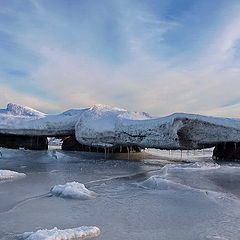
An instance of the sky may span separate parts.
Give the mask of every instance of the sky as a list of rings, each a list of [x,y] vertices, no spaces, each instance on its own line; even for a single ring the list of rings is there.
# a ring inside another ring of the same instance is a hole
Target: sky
[[[0,0],[0,108],[5,108],[6,104],[10,102],[25,105],[49,113],[58,113],[71,108],[84,108],[98,103],[121,107],[131,110],[148,112],[155,116],[162,116],[177,112],[197,113],[208,115],[231,117],[240,117],[240,0],[76,0]]]

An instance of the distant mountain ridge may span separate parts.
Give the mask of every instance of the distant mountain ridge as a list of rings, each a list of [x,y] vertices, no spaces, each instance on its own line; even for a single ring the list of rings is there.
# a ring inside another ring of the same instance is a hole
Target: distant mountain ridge
[[[37,118],[46,116],[46,114],[31,108],[26,106],[21,106],[23,105],[13,103],[9,103],[6,109],[0,109],[0,113],[2,113],[14,115],[18,115],[30,117],[37,117]]]

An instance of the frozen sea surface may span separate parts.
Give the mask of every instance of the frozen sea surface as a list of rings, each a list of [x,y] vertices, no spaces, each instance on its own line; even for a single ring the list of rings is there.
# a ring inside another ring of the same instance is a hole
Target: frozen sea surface
[[[41,229],[69,229],[81,226],[98,226],[102,234],[96,239],[103,240],[182,240],[206,240],[211,239],[238,240],[240,235],[240,165],[236,163],[228,163],[214,164],[211,159],[211,151],[193,151],[189,152],[148,150],[144,157],[138,161],[114,160],[114,156],[109,156],[109,160],[104,160],[104,156],[100,153],[66,152],[59,150],[36,151],[0,149],[2,155],[0,159],[0,169],[25,173],[26,177],[0,183],[0,240],[11,240],[18,239],[19,234],[26,232],[35,232]],[[98,197],[85,200],[55,197],[51,192],[52,187],[56,185],[64,185],[72,182],[78,182],[83,184],[87,189],[96,193]]]

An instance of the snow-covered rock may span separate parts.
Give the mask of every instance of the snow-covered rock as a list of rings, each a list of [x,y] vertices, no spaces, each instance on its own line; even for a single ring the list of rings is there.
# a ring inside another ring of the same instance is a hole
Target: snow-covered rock
[[[85,200],[91,199],[96,197],[97,194],[94,192],[87,189],[83,184],[76,182],[70,182],[63,185],[58,185],[54,186],[51,190],[52,194],[53,194],[60,197],[67,198],[71,198]]]
[[[23,177],[27,176],[23,173],[21,173],[9,170],[0,170],[0,181],[3,180],[11,180]]]
[[[65,240],[84,239],[88,239],[96,237],[100,235],[100,230],[98,227],[92,226],[83,226],[81,227],[61,230],[57,228],[56,227],[50,230],[45,229],[36,231],[37,232],[27,232],[22,234],[21,237],[25,240]]]

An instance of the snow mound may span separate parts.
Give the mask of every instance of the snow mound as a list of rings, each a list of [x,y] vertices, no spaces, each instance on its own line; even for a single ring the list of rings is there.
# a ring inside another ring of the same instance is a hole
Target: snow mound
[[[182,189],[186,189],[187,187],[183,186],[185,185],[179,184],[174,182],[163,178],[157,175],[156,176],[152,176],[146,180],[138,184],[141,187],[150,189],[163,190],[173,190]]]
[[[54,195],[65,198],[71,198],[85,200],[91,199],[96,197],[97,194],[94,192],[87,189],[84,184],[83,184],[76,182],[70,182],[63,185],[57,185],[52,188],[51,191]]]
[[[96,227],[92,226],[83,226],[81,227],[61,230],[57,228],[56,227],[50,230],[45,229],[36,231],[37,232],[28,232],[24,233],[21,235],[23,239],[28,240],[66,240],[83,239],[87,239],[96,237],[100,235],[100,229]]]
[[[0,170],[0,181],[3,180],[10,180],[19,178],[27,176],[23,173],[21,173],[9,170]]]

